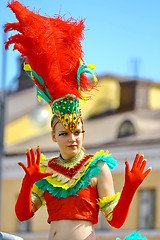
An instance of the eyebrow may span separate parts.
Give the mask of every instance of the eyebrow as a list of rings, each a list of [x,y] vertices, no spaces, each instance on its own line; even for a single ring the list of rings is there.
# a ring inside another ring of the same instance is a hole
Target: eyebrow
[[[68,131],[62,130],[63,131],[59,131],[59,133],[68,133]],[[75,132],[78,131],[84,131],[80,128],[77,128],[75,131]]]

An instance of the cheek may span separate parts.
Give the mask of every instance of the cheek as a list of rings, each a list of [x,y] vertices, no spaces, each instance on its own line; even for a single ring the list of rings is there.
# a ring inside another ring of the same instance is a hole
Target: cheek
[[[58,140],[57,138],[57,142],[59,145],[63,145],[64,141],[65,140],[63,140],[59,138]]]
[[[80,135],[82,136],[78,139],[78,143],[81,144],[82,144],[83,140],[83,135]]]
[[[59,139],[58,141],[57,141],[59,145],[60,146],[65,147],[63,146],[67,145],[67,138],[62,138],[64,139],[60,138]]]

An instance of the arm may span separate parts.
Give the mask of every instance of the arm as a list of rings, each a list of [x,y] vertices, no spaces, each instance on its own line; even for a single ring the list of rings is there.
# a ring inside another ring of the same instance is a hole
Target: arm
[[[139,186],[140,185],[151,170],[151,168],[150,168],[145,172],[143,173],[144,169],[146,165],[146,160],[142,159],[144,158],[138,154],[137,154],[134,162],[131,171],[129,169],[129,165],[127,161],[125,162],[126,166],[125,173],[125,182],[120,198],[119,197],[119,192],[115,195],[113,187],[113,182],[110,170],[109,169],[105,164],[101,168],[101,170],[98,176],[97,182],[97,188],[100,200],[98,201],[102,211],[110,225],[114,227],[119,228],[123,225],[128,215],[129,210],[131,202],[136,191]]]
[[[110,198],[111,194],[115,194],[114,190],[114,186],[111,172],[107,164],[105,163],[101,163],[97,165],[101,168],[101,169],[97,177],[97,189],[99,198],[103,199],[101,198],[108,196],[109,196]]]
[[[131,202],[136,191],[139,186],[143,181],[147,175],[148,175],[151,170],[151,168],[150,168],[143,173],[144,170],[146,165],[146,161],[147,160],[143,159],[143,155],[139,156],[141,155],[137,154],[131,170],[130,172],[128,161],[125,161],[126,166],[125,171],[125,183],[122,191],[121,196],[118,202],[113,211],[113,217],[111,221],[108,221],[112,227],[120,228],[124,223],[128,215],[129,210]]]
[[[113,216],[113,210],[115,207],[119,199],[120,193],[115,194],[113,183],[112,175],[110,170],[107,164],[105,163],[102,164],[98,166],[102,169],[101,170],[97,177],[97,189],[99,198],[97,204],[100,206],[101,210],[105,217],[107,221],[111,220]]]
[[[35,182],[45,177],[50,176],[54,173],[41,173],[40,170],[40,150],[41,149],[37,148],[37,158],[35,161],[35,154],[33,149],[31,147],[30,152],[28,151],[26,152],[27,156],[27,162],[28,166],[26,167],[23,163],[19,163],[19,164],[24,170],[26,174],[25,175],[22,184],[21,190],[16,203],[15,210],[17,217],[20,221],[24,221],[30,219],[34,214],[32,211],[32,202],[31,197],[33,185]]]

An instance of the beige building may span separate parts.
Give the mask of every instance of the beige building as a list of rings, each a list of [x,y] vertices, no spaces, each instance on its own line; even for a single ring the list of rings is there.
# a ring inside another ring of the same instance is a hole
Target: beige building
[[[135,230],[141,229],[141,235],[145,235],[148,240],[156,240],[160,239],[160,180],[159,176],[160,174],[160,84],[142,80],[137,80],[116,76],[106,75],[99,78],[99,89],[97,93],[91,92],[95,97],[84,106],[82,102],[82,111],[84,119],[85,132],[84,147],[88,153],[94,153],[102,149],[110,151],[119,164],[113,172],[114,183],[116,192],[122,190],[124,179],[124,162],[126,157],[131,165],[137,152],[143,154],[148,161],[147,167],[152,166],[152,171],[137,191],[132,203],[128,218],[126,222],[122,228],[118,230],[111,228],[101,214],[99,216],[99,222],[96,227],[97,238],[112,240],[116,240],[117,236],[121,239]],[[40,146],[43,153],[50,157],[57,154],[58,150],[56,144],[52,142],[50,135],[50,109],[45,103],[37,104],[34,88],[29,87],[8,96],[6,107],[7,114],[5,132],[5,155],[3,159],[2,192],[1,196],[2,200],[1,215],[1,231],[15,234],[23,237],[25,240],[32,239],[46,240],[48,235],[49,225],[47,222],[47,215],[45,206],[39,210],[31,220],[22,223],[17,220],[14,210],[15,203],[20,189],[22,179],[24,174],[22,170],[17,164],[19,161],[26,162],[25,152],[27,148]]]

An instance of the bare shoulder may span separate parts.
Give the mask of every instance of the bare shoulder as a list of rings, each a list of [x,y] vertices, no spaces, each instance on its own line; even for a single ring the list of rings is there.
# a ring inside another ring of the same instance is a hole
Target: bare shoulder
[[[101,169],[98,175],[97,176],[97,187],[98,193],[100,198],[102,198],[106,196],[111,196],[109,195],[114,194],[114,191],[113,180],[111,172],[108,166],[105,162],[100,162],[98,165],[100,168]]]
[[[100,168],[101,169],[97,177],[100,179],[101,178],[107,177],[111,176],[111,172],[108,166],[105,162],[99,162],[98,165]]]
[[[108,165],[104,162],[100,162],[96,165],[100,168],[100,171],[98,175],[92,177],[90,180],[93,187],[97,188],[97,185],[99,181],[100,183],[100,178],[103,180],[105,180],[104,177],[107,173],[108,172],[110,172]]]

